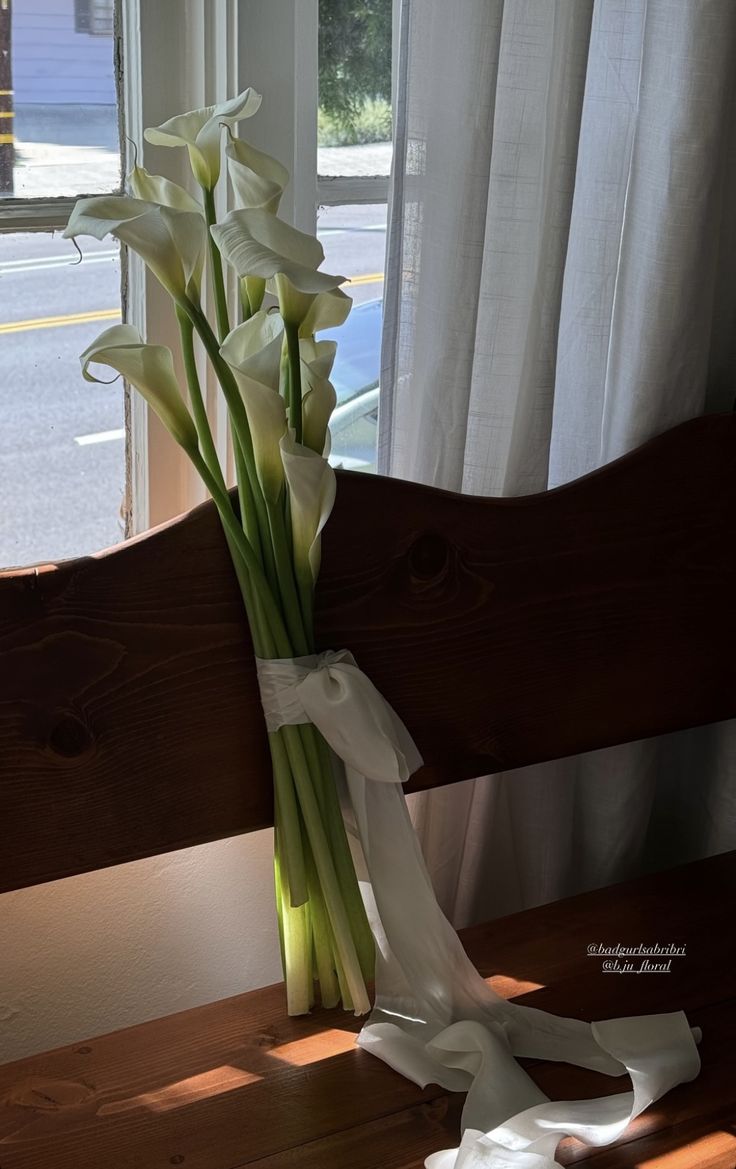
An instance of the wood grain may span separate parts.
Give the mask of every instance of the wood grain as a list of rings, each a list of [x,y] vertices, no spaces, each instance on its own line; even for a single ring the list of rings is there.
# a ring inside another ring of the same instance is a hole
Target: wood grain
[[[433,786],[736,715],[736,561],[732,553],[736,508],[736,417],[709,416],[685,424],[617,462],[562,489],[521,499],[476,499],[376,477],[341,472],[335,512],[326,532],[317,621],[320,647],[348,647],[406,722],[427,761],[410,788]],[[0,575],[0,891],[256,829],[272,822],[271,783],[249,638],[216,515],[208,505],[100,556]]]
[[[457,1144],[462,1098],[430,1084],[423,1092],[353,1044],[360,1022],[335,1010],[297,1019],[286,1018],[281,986],[253,992],[0,1067],[0,1166],[5,1169],[150,1169],[182,1164],[183,1169],[378,1169],[420,1169],[427,1153]],[[596,1169],[733,1169],[736,1115],[736,952],[728,911],[736,890],[736,852],[543,907],[463,932],[464,944],[481,971],[496,971],[491,982],[502,995],[564,1015],[590,1019],[685,1008],[691,1024],[703,1026],[702,1070],[697,1080],[677,1088],[637,1119],[615,1148],[592,1150],[571,1139],[561,1143],[560,1158],[567,1165],[589,1160]],[[587,953],[589,943],[664,943],[674,939],[687,949],[668,975],[607,976]],[[551,1098],[570,1099],[628,1090],[628,1079],[613,1079],[567,1065],[524,1061],[532,1076]]]

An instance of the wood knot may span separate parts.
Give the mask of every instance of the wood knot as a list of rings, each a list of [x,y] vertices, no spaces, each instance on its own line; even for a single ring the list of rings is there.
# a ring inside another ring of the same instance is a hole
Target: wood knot
[[[255,1038],[255,1045],[259,1047],[269,1049],[277,1045],[277,1038],[273,1035],[265,1033],[260,1033]]]
[[[59,1080],[43,1077],[31,1077],[13,1087],[7,1099],[8,1104],[40,1111],[58,1111],[64,1108],[79,1106],[95,1095],[94,1089],[87,1084],[77,1081]]]
[[[413,588],[423,591],[429,588],[442,584],[452,575],[455,562],[455,551],[447,538],[437,532],[427,531],[418,536],[407,552],[409,580]]]
[[[72,712],[65,712],[57,717],[48,734],[47,742],[51,750],[65,758],[76,758],[87,752],[93,746],[93,737],[89,728],[81,718]]]

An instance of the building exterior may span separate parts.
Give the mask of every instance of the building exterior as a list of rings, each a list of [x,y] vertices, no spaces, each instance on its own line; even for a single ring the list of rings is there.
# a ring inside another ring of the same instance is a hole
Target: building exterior
[[[51,106],[68,104],[114,106],[116,101],[113,61],[113,20],[114,0],[12,0],[12,67],[16,106],[38,105]]]

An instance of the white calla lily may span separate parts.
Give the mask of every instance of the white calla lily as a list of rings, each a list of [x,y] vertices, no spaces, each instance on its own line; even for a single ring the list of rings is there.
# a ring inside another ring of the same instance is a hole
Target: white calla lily
[[[296,442],[293,430],[289,429],[280,440],[281,456],[289,491],[295,565],[298,576],[304,579],[308,573],[313,584],[316,580],[319,572],[321,554],[321,533],[334,505],[336,486],[335,474],[328,462],[313,450],[302,444]]]
[[[217,183],[220,172],[221,126],[230,126],[256,113],[261,103],[261,96],[250,87],[230,101],[202,108],[172,117],[159,126],[148,128],[144,131],[144,138],[155,146],[187,146],[193,173],[201,186],[211,191]]]
[[[206,227],[202,214],[127,196],[99,196],[79,200],[73,210],[63,236],[70,239],[85,234],[101,240],[110,234],[139,254],[161,283],[177,301],[187,298],[198,304],[206,239]]]
[[[335,288],[318,294],[312,302],[308,312],[301,325],[299,331],[300,337],[307,338],[322,330],[339,327],[345,322],[352,308],[352,298],[339,288]]]
[[[127,177],[131,193],[135,198],[185,211],[202,214],[201,205],[181,186],[162,176],[149,173],[145,168],[135,166]]]
[[[332,340],[317,341],[310,338],[300,339],[299,347],[302,363],[307,365],[318,377],[328,378],[332,370],[337,352],[337,342]]]
[[[243,140],[230,135],[226,151],[228,171],[236,197],[244,208],[262,208],[273,214],[277,213],[281,197],[290,177],[287,168],[270,155],[258,150]]]
[[[316,270],[325,257],[322,247],[317,239],[290,226],[262,208],[233,211],[220,223],[212,227],[211,232],[223,256],[240,277],[257,276],[273,281],[279,300],[280,311],[286,325],[301,326],[316,294],[337,288],[346,278],[342,276],[332,275]]]
[[[283,342],[283,322],[278,314],[260,311],[225,337],[220,352],[232,369],[245,405],[252,436],[255,464],[265,497],[270,503],[277,500],[283,488],[284,474],[279,451],[279,442],[286,430],[286,414],[285,403],[279,392],[280,367]]]
[[[196,451],[198,447],[196,428],[183,399],[175,373],[171,351],[166,346],[145,344],[135,326],[124,324],[114,326],[103,332],[81,355],[82,372],[84,379],[90,382],[102,382],[89,372],[89,365],[95,364],[108,366],[121,375],[139,391],[162,421],[175,440],[187,451]]]
[[[324,457],[328,452],[328,424],[336,403],[336,392],[329,378],[336,353],[337,343],[333,341],[300,340],[302,390],[302,408],[303,444]]]

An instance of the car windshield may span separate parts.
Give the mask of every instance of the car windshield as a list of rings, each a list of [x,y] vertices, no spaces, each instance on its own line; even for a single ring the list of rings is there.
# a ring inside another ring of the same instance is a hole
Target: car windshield
[[[320,340],[337,340],[337,353],[330,379],[335,387],[338,404],[344,403],[360,393],[377,385],[379,380],[382,300],[378,299],[359,304],[353,308],[345,323],[340,327],[319,333]]]

